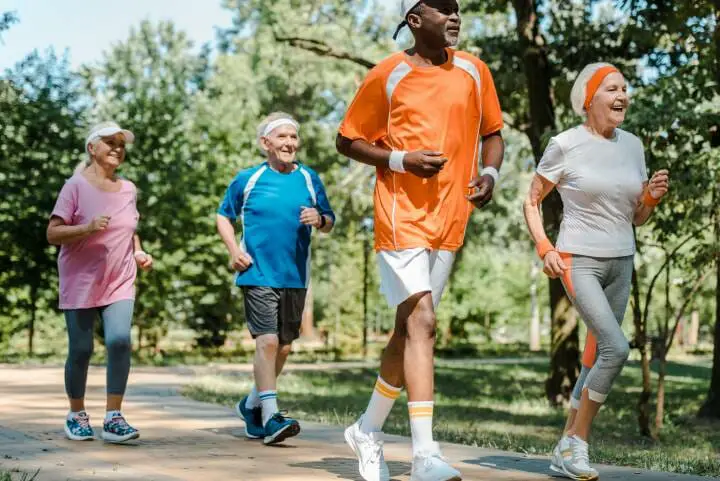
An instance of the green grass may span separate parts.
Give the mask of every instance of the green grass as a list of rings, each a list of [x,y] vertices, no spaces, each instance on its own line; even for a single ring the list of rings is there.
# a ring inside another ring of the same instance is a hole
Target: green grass
[[[435,436],[440,440],[532,454],[544,455],[550,452],[564,423],[565,411],[550,408],[544,398],[543,382],[547,371],[547,364],[526,362],[510,365],[488,365],[439,361],[436,376]],[[664,428],[657,442],[638,435],[636,408],[641,376],[639,367],[635,362],[625,368],[595,424],[591,444],[591,457],[594,462],[636,467],[652,470],[720,477],[720,423],[699,422],[694,416],[706,394],[710,376],[709,366],[689,363],[671,363],[668,367],[666,416]],[[353,423],[366,406],[377,372],[367,369],[287,373],[280,380],[281,405],[299,419],[342,425]],[[201,379],[187,388],[185,394],[196,399],[230,406],[249,390],[252,381],[249,376],[214,376]],[[389,433],[409,435],[404,396],[396,404],[384,430]]]

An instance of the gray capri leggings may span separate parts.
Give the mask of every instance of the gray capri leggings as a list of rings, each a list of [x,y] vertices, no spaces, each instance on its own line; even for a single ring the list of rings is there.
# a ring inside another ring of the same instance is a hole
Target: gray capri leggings
[[[93,353],[94,327],[95,320],[99,316],[103,322],[105,343],[108,355],[107,368],[107,394],[116,395],[124,395],[129,374],[131,354],[131,325],[133,314],[134,300],[121,300],[107,306],[95,308],[68,310],[64,311],[67,326],[69,346],[67,360],[65,366],[65,382],[66,392],[69,398],[76,399],[83,398],[85,394],[87,375],[90,359]]]
[[[572,394],[576,407],[584,388],[588,389],[589,398],[595,402],[604,403],[611,388],[629,355],[630,348],[621,327],[630,294],[633,263],[634,256],[610,258],[601,258],[562,253],[562,258],[570,267],[562,279],[567,293],[582,318],[597,340],[597,357],[592,369],[584,365]]]

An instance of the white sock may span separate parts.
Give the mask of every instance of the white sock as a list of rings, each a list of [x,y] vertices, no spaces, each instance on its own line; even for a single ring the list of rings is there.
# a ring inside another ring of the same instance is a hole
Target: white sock
[[[431,447],[433,443],[432,425],[434,401],[427,401],[425,402],[408,402],[408,406],[412,440],[413,456],[419,452],[427,449]]]
[[[118,416],[122,416],[122,414],[120,410],[108,410],[110,411],[106,411],[105,420],[105,421],[109,421],[114,417]]]
[[[245,406],[247,409],[251,409],[261,406],[261,401],[257,389],[255,385],[253,385],[252,389],[246,400]]]
[[[85,413],[85,410],[80,410],[82,411],[69,411],[68,415],[67,416],[67,420],[71,420],[75,417],[81,414],[81,413]]]
[[[393,406],[395,401],[400,395],[402,388],[392,386],[378,376],[371,398],[362,419],[360,427],[361,432],[366,434],[381,431],[384,424]]]
[[[261,401],[262,411],[263,426],[267,423],[274,414],[278,412],[277,395],[277,391],[273,390],[265,391],[259,393],[259,397]]]

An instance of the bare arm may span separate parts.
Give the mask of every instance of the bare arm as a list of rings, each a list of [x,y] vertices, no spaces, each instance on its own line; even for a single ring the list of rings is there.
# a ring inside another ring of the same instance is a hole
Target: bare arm
[[[252,258],[237,244],[235,230],[233,224],[230,219],[217,213],[216,220],[217,229],[229,253],[231,260],[231,267],[239,272],[243,272],[249,268],[253,262]]]
[[[236,237],[236,233],[233,225],[230,219],[219,214],[216,215],[216,222],[217,230],[225,245],[231,258],[234,258],[243,253],[241,247],[237,244]]]
[[[536,174],[533,179],[527,196],[523,205],[523,209],[525,218],[531,237],[535,243],[538,254],[544,262],[543,272],[551,278],[561,277],[568,268],[562,259],[560,255],[554,248],[548,239],[542,223],[540,208],[542,200],[555,188],[554,184],[540,175]]]
[[[487,136],[483,137],[481,155],[483,168],[494,168],[498,173],[501,168],[504,156],[504,142],[500,130]],[[470,182],[468,187],[473,190],[466,198],[478,208],[482,208],[492,200],[493,192],[495,185],[495,178],[489,174],[480,174]]]
[[[668,191],[669,187],[669,171],[664,169],[655,172],[649,181],[644,184],[643,193],[635,210],[633,220],[634,225],[639,226],[645,224],[652,214],[656,206]]]
[[[90,236],[96,232],[104,230],[109,223],[110,217],[102,216],[96,218],[88,224],[74,225],[66,225],[63,219],[54,215],[49,222],[46,234],[48,242],[53,245],[61,245],[68,244],[82,240]]]
[[[498,171],[500,171],[504,157],[504,140],[500,131],[498,131],[483,138],[481,154],[483,167],[493,167]]]
[[[362,139],[353,140],[338,134],[336,138],[336,148],[339,153],[356,161],[378,168],[390,168],[391,151],[374,145]],[[429,178],[435,176],[443,167],[447,161],[443,153],[429,150],[421,150],[405,154],[402,164],[405,171],[422,178]]]
[[[536,174],[532,180],[530,188],[523,205],[523,210],[526,223],[531,237],[535,244],[547,238],[542,222],[540,207],[542,200],[556,187],[553,183],[541,176]]]

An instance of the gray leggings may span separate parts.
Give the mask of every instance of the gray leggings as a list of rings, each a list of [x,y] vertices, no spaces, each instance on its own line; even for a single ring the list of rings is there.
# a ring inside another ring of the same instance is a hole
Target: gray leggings
[[[573,392],[572,397],[579,401],[583,389],[587,387],[590,400],[604,404],[611,387],[629,356],[629,344],[621,328],[630,293],[633,264],[633,256],[610,258],[601,258],[564,254],[563,259],[571,266],[563,278],[564,286],[576,309],[597,341],[597,358],[592,368],[583,367]]]
[[[98,314],[103,322],[105,343],[107,350],[107,394],[116,395],[124,395],[129,374],[131,353],[131,323],[133,315],[134,300],[121,300],[107,306],[95,308],[68,310],[64,311],[67,326],[69,346],[67,360],[65,366],[65,382],[66,392],[69,398],[74,399],[84,398],[86,386],[88,367],[93,352],[94,330],[94,324]]]

